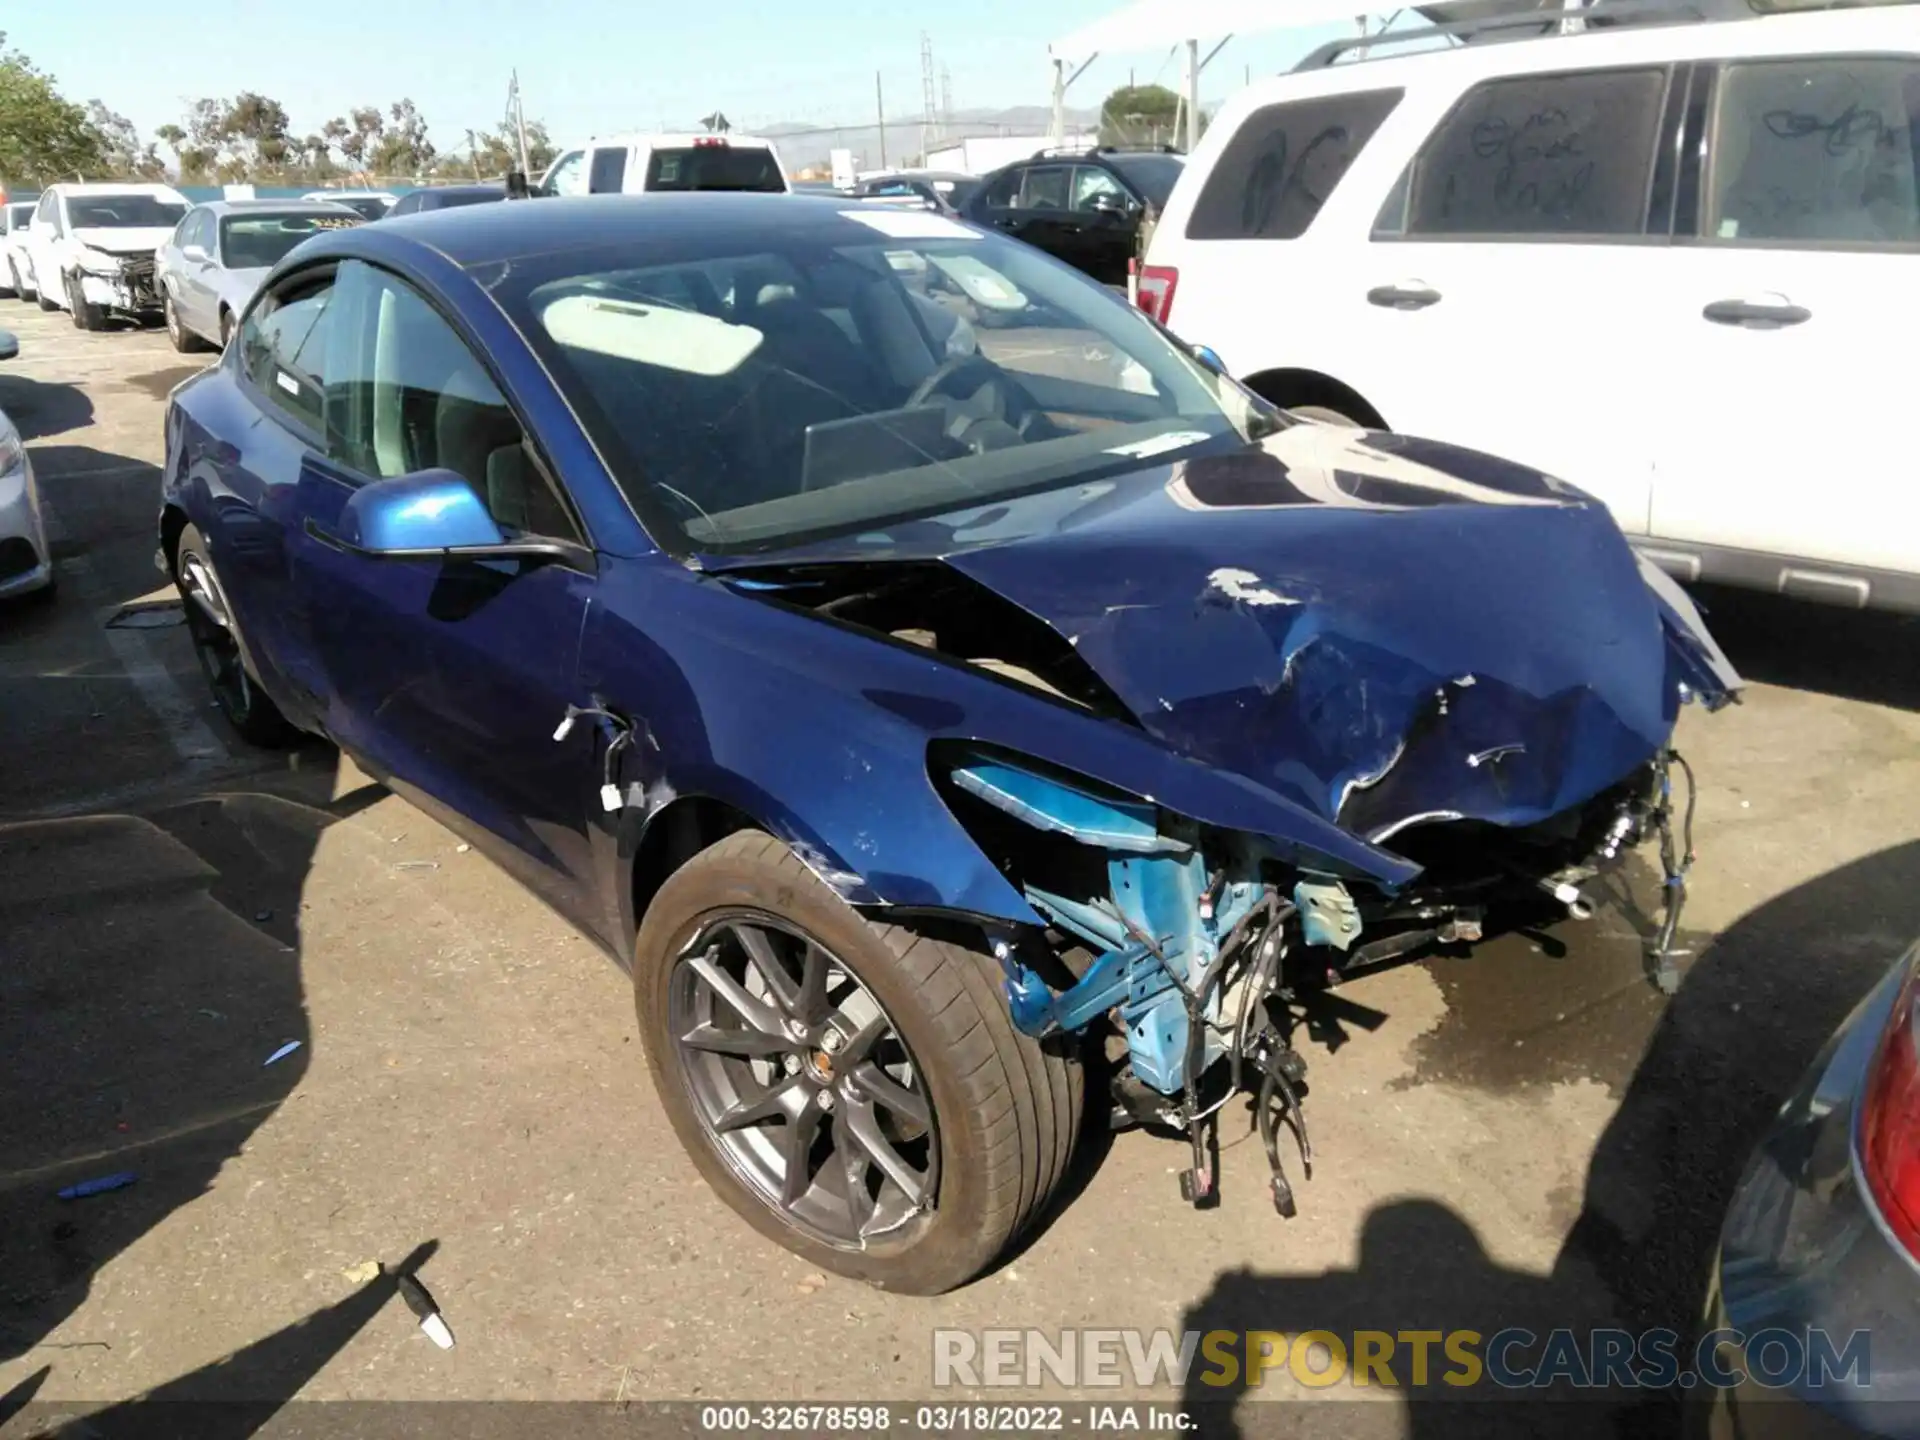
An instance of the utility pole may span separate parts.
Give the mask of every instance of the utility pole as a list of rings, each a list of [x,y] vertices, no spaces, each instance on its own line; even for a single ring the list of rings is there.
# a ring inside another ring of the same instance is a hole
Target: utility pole
[[[466,133],[472,171],[476,182],[482,178],[478,161],[477,147],[474,132],[470,127]]]
[[[524,175],[529,175],[530,165],[523,104],[516,69],[511,74],[510,93],[512,114],[516,131],[520,172]]]
[[[876,105],[879,133],[879,168],[883,169],[887,168],[884,102],[883,98],[881,74],[876,70],[875,81]]]

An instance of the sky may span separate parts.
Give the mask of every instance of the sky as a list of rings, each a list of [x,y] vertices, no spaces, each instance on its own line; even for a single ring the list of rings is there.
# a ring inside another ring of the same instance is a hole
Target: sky
[[[353,11],[251,0],[196,0],[157,31],[153,0],[90,0],[84,4],[0,0],[0,29],[75,101],[98,99],[131,119],[146,138],[160,125],[179,121],[193,99],[255,90],[283,103],[298,135],[355,106],[412,97],[442,151],[459,147],[467,127],[490,128],[504,115],[509,74],[517,67],[528,118],[544,121],[557,144],[618,130],[686,127],[719,108],[739,130],[778,121],[858,125],[874,117],[874,73],[880,74],[890,120],[922,113],[921,33],[931,36],[936,66],[950,70],[955,109],[1051,103],[1047,43],[1120,7],[1124,0],[834,0],[732,0],[728,3],[613,0],[392,0]],[[1202,104],[1212,105],[1253,77],[1282,70],[1314,44],[1354,29],[1344,25],[1233,40],[1203,74]],[[1069,92],[1069,104],[1091,108],[1128,78],[1180,86],[1180,60],[1160,51],[1098,58]],[[142,35],[164,43],[164,52],[134,41]]]

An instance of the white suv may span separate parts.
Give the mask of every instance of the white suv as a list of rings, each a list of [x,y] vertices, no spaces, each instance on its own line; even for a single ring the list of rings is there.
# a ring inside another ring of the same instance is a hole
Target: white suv
[[[1543,468],[1603,498],[1635,545],[1680,579],[1713,579],[1848,605],[1920,611],[1920,450],[1905,438],[1920,390],[1920,6],[1891,6],[1612,28],[1343,63],[1320,63],[1243,89],[1218,114],[1170,198],[1138,276],[1139,303],[1272,401],[1322,419],[1435,436]]]
[[[559,195],[702,190],[786,193],[790,188],[779,155],[771,142],[758,137],[728,133],[700,134],[634,134],[597,137],[556,157],[538,186],[541,193]]]

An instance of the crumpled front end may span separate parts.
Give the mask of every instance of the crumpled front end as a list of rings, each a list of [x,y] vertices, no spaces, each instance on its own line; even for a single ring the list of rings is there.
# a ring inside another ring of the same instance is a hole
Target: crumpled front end
[[[83,269],[78,277],[82,295],[88,302],[118,314],[144,316],[160,310],[163,305],[156,285],[154,256],[149,251],[130,255],[114,256],[112,268]]]
[[[1682,591],[1633,554],[1601,505],[1533,471],[1432,442],[1298,424],[1256,446],[1212,452],[1159,469],[902,525],[768,565],[733,567],[732,583],[1084,711],[1086,726],[1150,737],[1180,768],[1259,799],[1254,825],[1183,807],[1175,785],[1095,764],[1092,728],[1084,763],[1015,733],[935,738],[928,769],[946,807],[1042,922],[992,927],[1015,1023],[1035,1036],[1076,1033],[1106,1019],[1126,1047],[1116,1098],[1140,1119],[1186,1128],[1195,1156],[1182,1184],[1196,1201],[1213,1193],[1204,1122],[1235,1092],[1254,1089],[1281,1212],[1294,1207],[1278,1149],[1285,1128],[1307,1149],[1288,1005],[1303,992],[1438,945],[1478,941],[1490,923],[1544,905],[1585,918],[1585,884],[1642,842],[1658,841],[1668,914],[1650,946],[1654,978],[1674,984],[1671,944],[1690,860],[1691,773],[1670,746],[1681,706],[1734,699],[1741,684]]]

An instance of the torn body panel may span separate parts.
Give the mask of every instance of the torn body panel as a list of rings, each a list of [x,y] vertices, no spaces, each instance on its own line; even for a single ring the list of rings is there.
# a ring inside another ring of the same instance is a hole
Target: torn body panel
[[[1578,888],[1625,847],[1666,828],[1667,745],[1682,702],[1725,703],[1740,684],[1682,594],[1649,580],[1601,505],[1554,481],[1482,456],[1443,472],[1451,447],[1296,425],[1258,445],[754,560],[711,561],[726,586],[837,637],[865,637],[855,669],[904,667],[886,688],[917,691],[885,784],[890,822],[934,797],[1018,896],[1012,905],[975,871],[935,889],[995,898],[976,913],[1026,924],[1002,955],[1015,1022],[1038,1036],[1110,1017],[1127,1042],[1133,1077],[1191,1119],[1195,1082],[1224,1058],[1293,1076],[1302,1068],[1256,1027],[1221,1024],[1225,978],[1244,1008],[1286,988],[1278,960],[1263,981],[1250,976],[1258,945],[1291,956],[1291,975],[1331,980],[1440,942],[1478,940],[1487,907],[1513,895],[1553,896],[1573,914],[1591,913]],[[890,854],[920,850],[919,877],[957,862],[922,828],[885,840]],[[866,876],[881,900],[897,904],[893,866]],[[932,752],[931,790],[907,780],[922,745]]]

